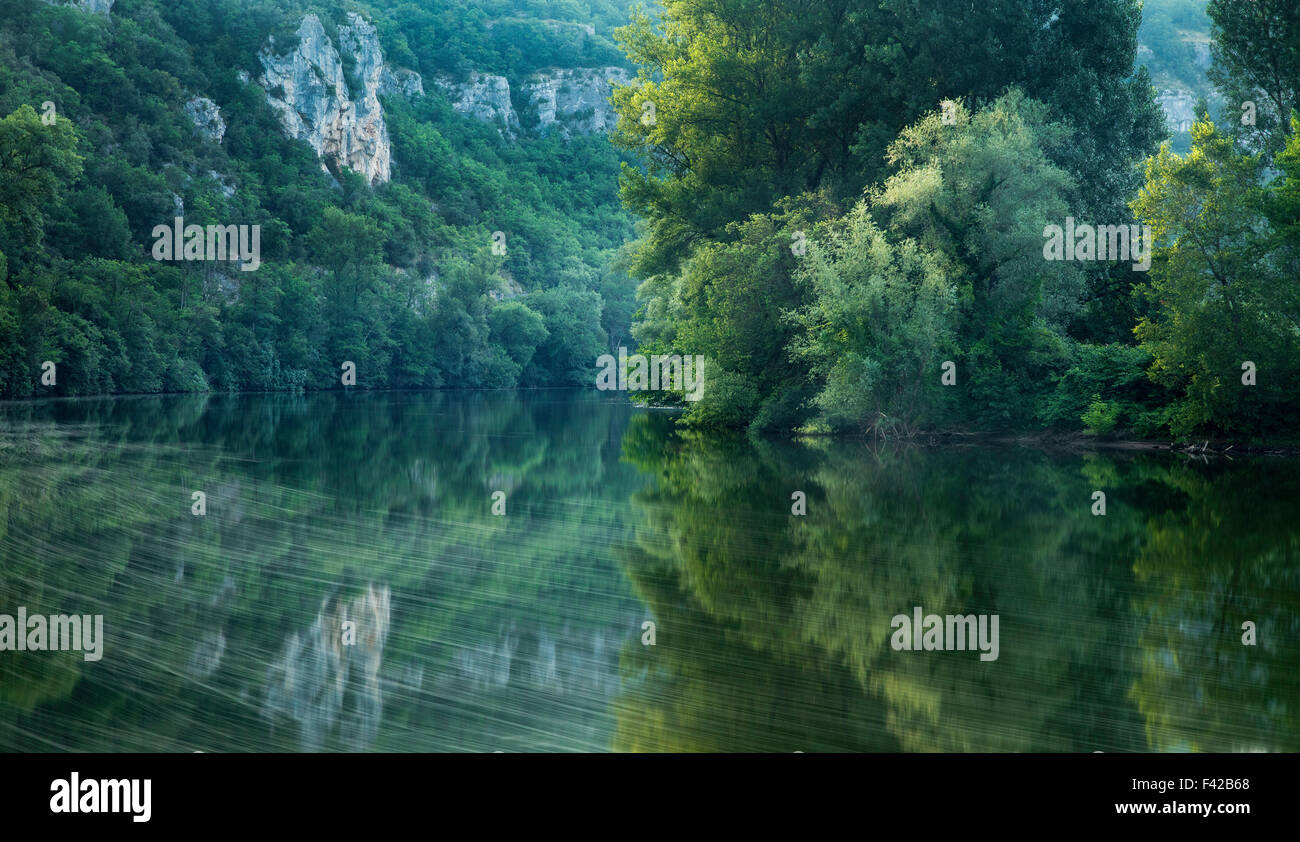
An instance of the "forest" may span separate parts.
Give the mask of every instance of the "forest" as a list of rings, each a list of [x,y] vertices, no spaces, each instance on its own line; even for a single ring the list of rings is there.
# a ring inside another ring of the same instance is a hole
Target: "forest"
[[[617,196],[618,154],[603,136],[503,138],[494,126],[456,114],[436,85],[420,98],[384,97],[383,110],[395,157],[392,180],[375,186],[345,167],[325,171],[309,145],[284,136],[263,90],[239,77],[259,70],[259,53],[270,39],[288,46],[305,14],[316,13],[331,31],[351,10],[374,22],[388,63],[424,74],[464,74],[471,66],[516,76],[556,62],[571,66],[618,64],[621,57],[609,34],[627,15],[610,3],[539,2],[315,3],[279,0],[117,0],[108,15],[31,0],[0,0],[0,398],[127,393],[327,389],[341,386],[340,364],[354,362],[357,388],[486,388],[589,384],[593,359],[628,333],[635,285],[617,266],[616,253],[634,229]],[[223,272],[211,262],[179,263],[152,259],[154,226],[170,224],[182,207],[186,223],[260,226],[261,265],[255,272]],[[220,143],[197,132],[182,108],[192,92],[213,98],[227,126]],[[580,44],[554,21],[580,20],[599,29]],[[510,249],[495,255],[491,234],[509,231]],[[54,363],[54,383],[42,382],[46,361]]]
[[[1300,80],[1300,6],[1281,0],[1210,0],[1212,78],[1224,102],[1216,115],[1203,100],[1185,154],[1174,152],[1147,67],[1136,62],[1143,5],[1135,0],[1081,3],[853,2],[759,3],[742,0],[709,4],[665,0],[659,22],[641,15],[619,33],[639,81],[615,91],[620,120],[616,142],[641,164],[622,166],[621,195],[645,223],[629,264],[641,284],[635,334],[644,349],[702,354],[710,360],[704,397],[686,411],[687,424],[907,436],[919,432],[1052,430],[1138,437],[1287,437],[1300,383],[1297,278],[1300,154],[1293,112]],[[1044,255],[1045,236],[1072,218],[1093,226],[1149,226],[1153,243],[1149,270],[1114,261],[1052,261]],[[1166,32],[1174,29],[1187,5],[1161,4]],[[640,120],[646,100],[654,103],[654,124]],[[1173,48],[1160,55],[1166,69],[1179,65]]]
[[[1300,149],[1293,112],[1300,80],[1300,8],[1284,0],[1100,0],[1089,2],[934,0],[666,0],[649,8],[618,2],[214,0],[116,0],[108,15],[36,0],[0,0],[0,397],[340,388],[340,364],[353,361],[360,389],[593,386],[598,356],[619,350],[707,357],[705,398],[639,397],[685,407],[681,424],[781,433],[1041,432],[1136,438],[1288,439],[1300,381],[1300,303],[1293,283],[1300,254]],[[376,185],[345,167],[324,168],[311,148],[282,134],[263,90],[242,80],[268,43],[287,44],[308,12],[336,33],[350,11],[374,22],[388,63],[425,76],[425,96],[382,98],[393,153],[392,180]],[[612,89],[618,124],[612,134],[505,136],[496,125],[466,118],[431,80],[497,73],[512,81],[554,67],[626,67],[631,80]],[[253,273],[150,258],[151,232],[183,206],[187,223],[260,226],[261,266]],[[1044,236],[1071,223],[1083,230],[1149,230],[1149,263],[1048,258]],[[1156,87],[1195,87],[1208,61],[1195,124],[1171,133]],[[181,106],[192,91],[217,102],[228,128],[219,144],[197,132]]]

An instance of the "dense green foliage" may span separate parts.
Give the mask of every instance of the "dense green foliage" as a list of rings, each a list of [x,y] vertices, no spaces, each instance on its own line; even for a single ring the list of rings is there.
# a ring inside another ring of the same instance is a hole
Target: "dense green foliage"
[[[1272,189],[1262,186],[1260,156],[1241,153],[1208,119],[1193,126],[1193,150],[1188,156],[1177,156],[1165,150],[1148,164],[1148,183],[1134,204],[1140,216],[1151,223],[1161,241],[1151,275],[1150,293],[1159,303],[1137,328],[1138,337],[1153,356],[1152,377],[1186,397],[1175,405],[1170,425],[1176,433],[1190,434],[1204,427],[1242,434],[1293,427],[1297,385],[1300,381],[1300,291],[1296,287],[1300,242],[1295,237],[1294,195],[1300,176],[1300,142],[1294,134],[1279,162],[1284,174]],[[1242,389],[1243,369],[1249,364],[1257,371],[1257,385]]]
[[[369,6],[386,10],[380,30],[386,54],[395,62],[428,73],[439,71],[459,76],[489,68],[514,80],[530,72],[552,66],[593,66],[621,64],[623,58],[612,38],[613,29],[627,22],[627,0],[484,0],[428,3],[409,0],[370,0]],[[595,37],[584,37],[585,25],[595,30]]]
[[[1016,430],[1043,426],[1101,434],[1263,436],[1288,432],[1300,373],[1300,331],[1290,287],[1296,275],[1293,157],[1278,158],[1281,177],[1270,183],[1266,156],[1248,154],[1252,136],[1201,125],[1185,158],[1158,144],[1165,133],[1147,70],[1135,62],[1140,9],[1135,0],[1088,3],[775,3],[735,0],[703,5],[667,0],[661,23],[639,18],[620,33],[629,57],[643,69],[637,82],[615,90],[620,145],[639,156],[644,168],[623,167],[623,200],[647,222],[631,266],[642,282],[636,335],[645,349],[707,355],[711,362],[704,397],[684,417],[688,424],[772,429],[868,430],[883,434],[942,429]],[[1291,55],[1294,12],[1264,3],[1276,22],[1249,29],[1249,1],[1210,3],[1221,52]],[[1267,91],[1285,113],[1295,88],[1270,65],[1242,58],[1223,72]],[[1074,231],[1089,244],[1077,259],[1049,249],[1049,226]],[[1157,31],[1194,25],[1199,7],[1164,3]],[[1102,225],[1114,245],[1143,223],[1155,237],[1132,236],[1132,251],[1101,256]],[[1285,146],[1287,132],[1277,129],[1262,149]],[[1247,381],[1247,361],[1269,382]]]
[[[1290,0],[1210,0],[1207,10],[1212,20],[1214,66],[1210,70],[1211,78],[1221,90],[1228,104],[1226,115],[1251,146],[1271,156],[1281,149],[1291,129],[1290,117],[1300,102],[1300,6]],[[1248,101],[1255,104],[1255,123],[1242,125],[1240,106]]]
[[[596,355],[619,346],[706,356],[707,388],[684,418],[690,425],[905,433],[919,430],[1048,428],[1107,434],[1262,437],[1286,434],[1300,375],[1294,295],[1300,228],[1295,185],[1300,172],[1291,119],[1300,83],[1295,57],[1300,11],[1283,0],[1178,0],[1102,2],[861,0],[675,0],[631,13],[621,0],[274,2],[119,0],[108,17],[45,4],[0,0],[0,396],[175,390],[332,388],[349,359],[363,388],[488,387],[589,383]],[[348,169],[324,171],[309,146],[285,138],[261,88],[240,80],[271,37],[281,49],[309,11],[333,34],[350,9],[373,19],[390,65],[460,80],[484,70],[517,82],[546,66],[634,65],[638,79],[614,90],[616,150],[602,136],[507,136],[455,112],[436,84],[421,98],[383,98],[393,150],[393,180],[374,188]],[[255,273],[149,259],[151,230],[183,206],[187,222],[261,225],[263,266]],[[1094,226],[1150,225],[1152,260],[1056,260],[1043,247],[1048,227],[1071,219]],[[1170,146],[1151,84],[1190,86],[1204,64],[1207,20],[1224,123],[1205,120]],[[213,97],[229,128],[220,145],[197,133],[182,107],[193,94]],[[1258,120],[1242,124],[1236,106],[1255,102]],[[493,253],[493,231],[509,232],[509,251]],[[57,386],[41,383],[44,362],[58,365]]]
[[[285,45],[309,10],[333,29],[346,9],[341,3],[213,0],[119,0],[107,16],[22,0],[0,2],[0,397],[166,391],[325,388],[339,385],[341,362],[354,361],[360,388],[501,387],[585,381],[592,359],[629,330],[633,285],[614,265],[615,253],[632,231],[616,192],[617,154],[602,136],[505,139],[493,127],[454,113],[435,84],[421,98],[384,97],[383,106],[393,146],[393,179],[373,188],[347,169],[326,173],[308,145],[285,138],[261,88],[239,81],[238,72],[260,73],[257,55],[271,35]],[[597,36],[574,39],[575,21],[588,22],[588,6],[571,3],[448,2],[347,4],[375,22],[389,64],[430,74],[474,69],[516,75],[552,62],[577,67],[618,61],[609,33],[622,14],[609,2],[596,4]],[[149,257],[154,225],[168,224],[181,206],[187,224],[260,224],[262,266],[255,272],[225,271],[210,263],[157,262]],[[182,107],[195,94],[213,98],[229,127],[220,145],[198,134]],[[491,235],[508,231],[509,251],[494,256]],[[43,361],[57,364],[56,385],[41,384]],[[46,126],[44,102],[52,102],[57,123]]]

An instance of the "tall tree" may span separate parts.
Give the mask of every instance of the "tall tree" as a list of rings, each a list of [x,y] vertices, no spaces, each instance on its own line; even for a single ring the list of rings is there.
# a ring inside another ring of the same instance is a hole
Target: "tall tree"
[[[972,115],[958,105],[948,117],[936,112],[903,131],[888,153],[898,172],[868,196],[860,213],[851,214],[845,227],[816,242],[800,271],[816,292],[805,317],[812,359],[832,368],[819,402],[837,415],[852,405],[869,412],[850,421],[863,425],[878,423],[880,414],[908,424],[939,421],[937,410],[948,398],[940,384],[941,350],[958,366],[957,392],[962,398],[950,419],[985,426],[1014,426],[1032,421],[1033,395],[1065,356],[1065,325],[1082,292],[1083,278],[1078,263],[1044,260],[1044,226],[1064,218],[1074,181],[1050,161],[1045,150],[1061,145],[1069,135],[1066,127],[1049,119],[1047,107],[1013,91]]]
[[[1208,430],[1255,434],[1293,428],[1288,410],[1300,381],[1300,301],[1292,276],[1281,270],[1277,233],[1268,221],[1269,189],[1261,185],[1262,155],[1244,153],[1206,115],[1192,127],[1193,148],[1187,156],[1176,155],[1166,147],[1148,163],[1146,184],[1133,203],[1135,213],[1152,228],[1157,243],[1147,292],[1158,306],[1134,331],[1152,357],[1150,377],[1184,395],[1169,423],[1176,434],[1188,435]]]
[[[876,5],[847,0],[715,0],[666,0],[660,26],[643,13],[619,32],[626,52],[642,68],[637,83],[616,88],[613,100],[620,117],[616,141],[641,157],[645,171],[625,165],[622,183],[625,202],[649,221],[649,234],[636,267],[643,275],[675,268],[695,242],[722,237],[725,226],[752,213],[769,211],[778,198],[826,188],[834,198],[850,198],[886,170],[883,152],[899,131],[950,97],[989,102],[1014,84],[1080,130],[1073,143],[1054,150],[1060,164],[1075,176],[1079,201],[1092,213],[1126,214],[1122,199],[1141,182],[1134,163],[1153,150],[1164,124],[1144,71],[1133,72],[1140,7],[1137,0],[1061,4],[1052,0],[958,0],[938,4],[924,0],[886,0]]]
[[[1227,100],[1227,115],[1268,159],[1282,148],[1291,129],[1291,117],[1300,96],[1300,6],[1292,0],[1210,0],[1207,11],[1213,22],[1213,66],[1209,74]]]

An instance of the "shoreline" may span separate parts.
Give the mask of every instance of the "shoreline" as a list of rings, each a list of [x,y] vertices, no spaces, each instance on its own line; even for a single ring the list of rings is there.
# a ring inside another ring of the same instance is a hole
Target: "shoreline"
[[[1081,433],[1067,434],[1047,431],[999,432],[972,432],[945,431],[930,433],[919,433],[909,437],[897,437],[898,441],[906,441],[923,446],[977,446],[984,445],[1054,447],[1071,450],[1118,450],[1181,453],[1190,457],[1222,456],[1230,459],[1238,455],[1258,455],[1300,456],[1300,446],[1289,442],[1249,442],[1231,439],[1210,439],[1183,441],[1163,439],[1098,438]],[[872,436],[853,436],[866,440]],[[849,438],[834,436],[825,434],[831,438]],[[805,434],[817,438],[819,434]]]
[[[773,438],[877,441],[907,443],[917,446],[1027,446],[1082,450],[1165,451],[1194,457],[1252,455],[1300,457],[1300,442],[1253,442],[1221,438],[1181,441],[1165,439],[1139,439],[1089,436],[1081,432],[1067,433],[1043,430],[989,432],[946,430],[887,437],[860,433],[840,434],[805,429],[767,435]],[[362,393],[366,394],[527,393],[565,391],[602,393],[589,387],[568,385],[524,388],[467,388],[445,387],[429,389],[331,389],[284,391],[254,391],[154,392],[61,396],[36,396],[0,400],[0,413],[6,408],[68,402],[163,398],[208,397],[295,396]],[[664,404],[640,404],[629,400],[633,408],[653,412],[683,412],[687,407]],[[731,432],[743,432],[743,428],[734,428]]]

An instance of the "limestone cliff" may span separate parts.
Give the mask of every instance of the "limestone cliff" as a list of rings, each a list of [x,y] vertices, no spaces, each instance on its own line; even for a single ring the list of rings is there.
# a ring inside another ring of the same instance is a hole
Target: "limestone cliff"
[[[399,69],[395,70],[385,67],[381,77],[380,92],[387,95],[399,95],[409,98],[413,98],[424,95],[423,81],[420,75],[414,71],[407,69]]]
[[[537,119],[538,131],[545,133],[556,129],[573,134],[592,134],[610,131],[616,124],[616,115],[609,101],[612,81],[624,85],[631,79],[628,71],[619,67],[599,68],[569,68],[534,74],[523,85],[529,104]]]
[[[258,82],[266,89],[269,104],[278,112],[282,127],[289,136],[307,141],[322,159],[363,174],[371,184],[386,182],[391,176],[391,145],[378,96],[391,90],[422,91],[422,83],[412,71],[393,71],[386,68],[375,27],[355,13],[348,13],[346,24],[338,26],[339,47],[330,40],[316,14],[307,14],[297,32],[298,45],[285,54],[278,54],[272,42],[258,56],[264,71]],[[353,65],[351,73],[346,72],[340,48]]]
[[[525,125],[533,133],[544,134],[557,131],[565,135],[595,134],[610,131],[616,123],[616,116],[609,102],[612,82],[627,83],[632,76],[622,67],[598,68],[558,68],[532,74],[522,82],[520,93],[524,115],[520,115],[513,104],[510,85],[506,77],[474,72],[463,83],[444,76],[434,81],[445,92],[456,111],[481,120],[496,123],[507,137],[515,137]]]
[[[115,0],[45,0],[51,5],[71,5],[79,7],[84,11],[106,15],[110,13]]]
[[[511,101],[510,86],[505,77],[473,72],[465,82],[458,82],[448,77],[440,77],[434,80],[436,85],[444,91],[455,111],[480,120],[496,123],[505,135],[514,137],[519,128],[519,119]]]
[[[346,23],[338,27],[338,45],[331,40],[317,14],[306,14],[296,34],[298,42],[291,50],[279,51],[273,39],[258,54],[263,71],[258,79],[288,136],[308,142],[324,162],[361,173],[374,185],[390,179],[392,150],[379,96],[423,97],[424,81],[416,71],[386,66],[375,27],[356,13],[348,13]],[[525,125],[530,133],[592,134],[610,131],[617,120],[609,102],[612,81],[627,83],[631,74],[621,67],[598,68],[559,68],[533,74],[524,80],[518,95],[524,118],[516,111],[509,82],[505,77],[475,71],[462,81],[441,75],[431,81],[446,94],[455,112],[497,125],[505,137],[516,139]],[[220,143],[219,117],[205,102],[193,101],[186,108],[197,125]]]

